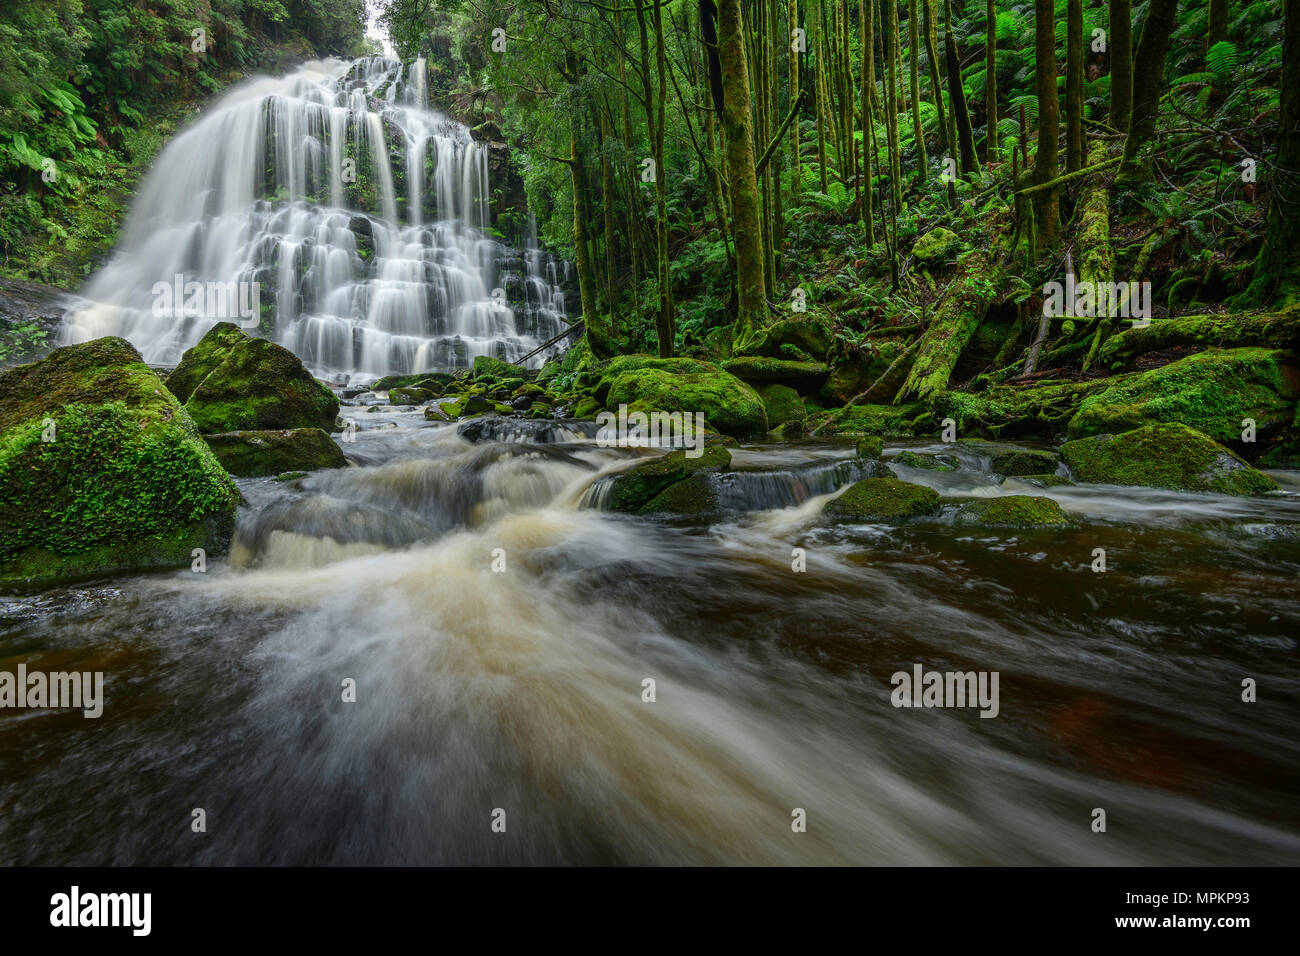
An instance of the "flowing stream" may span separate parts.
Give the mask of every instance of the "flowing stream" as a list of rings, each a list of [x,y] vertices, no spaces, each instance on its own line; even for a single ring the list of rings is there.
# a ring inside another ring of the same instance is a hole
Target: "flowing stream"
[[[125,577],[0,599],[0,667],[103,669],[108,679],[103,717],[40,710],[0,715],[0,860],[24,863],[873,863],[1276,864],[1300,862],[1300,671],[1295,654],[1300,625],[1300,497],[1246,499],[1093,486],[1048,490],[1078,524],[1065,532],[977,531],[953,526],[950,512],[902,526],[822,524],[818,510],[858,474],[850,444],[753,445],[734,450],[728,511],[710,521],[631,518],[599,510],[601,479],[650,452],[597,446],[587,427],[553,424],[450,425],[425,422],[418,410],[343,411],[361,430],[345,449],[357,465],[288,482],[248,478],[233,552],[207,569]],[[999,672],[999,716],[984,720],[975,709],[894,708],[890,676],[913,668]],[[954,497],[1043,492],[989,473],[987,459],[966,452],[954,473],[894,469]],[[1242,678],[1258,679],[1258,703],[1240,701]],[[1107,833],[1091,832],[1093,808],[1107,810]],[[191,832],[192,809],[206,810],[207,832]],[[1108,553],[1107,573],[1091,571],[1096,547]],[[807,571],[792,571],[792,548],[804,548]],[[791,829],[795,808],[806,811],[806,833]],[[343,681],[355,680],[356,702],[343,702]],[[655,702],[642,700],[645,678],[655,680]]]

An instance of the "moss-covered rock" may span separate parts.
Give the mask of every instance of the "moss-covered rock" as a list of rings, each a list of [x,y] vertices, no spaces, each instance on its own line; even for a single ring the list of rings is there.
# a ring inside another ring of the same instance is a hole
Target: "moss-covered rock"
[[[993,472],[1006,476],[1018,476],[1054,473],[1059,460],[1057,455],[1051,452],[1033,449],[1015,449],[997,453],[991,456],[991,468]]]
[[[841,495],[827,503],[822,514],[832,518],[852,520],[895,520],[933,514],[939,510],[941,498],[933,489],[888,477],[864,479],[853,484]]]
[[[1129,431],[1150,424],[1177,422],[1197,430],[1246,454],[1264,450],[1264,440],[1287,429],[1293,420],[1300,391],[1300,366],[1291,352],[1258,348],[1212,349],[1130,377],[1098,393],[1086,397],[1069,423],[1070,437]],[[1257,433],[1254,445],[1241,443],[1242,421],[1247,418],[1255,420]]]
[[[1014,480],[1024,482],[1038,487],[1045,488],[1068,486],[1073,486],[1073,482],[1064,476],[1054,473],[1022,475],[1014,476]]]
[[[822,437],[876,435],[888,437],[909,437],[927,431],[933,423],[933,417],[924,405],[916,404],[899,406],[891,405],[861,404],[811,416],[805,424],[805,429]]]
[[[702,412],[712,427],[726,434],[742,437],[763,433],[769,428],[762,399],[752,387],[712,363],[688,359],[657,359],[629,356],[612,359],[602,376],[601,389],[605,395],[605,407],[613,412],[621,404],[632,405],[639,402],[646,408],[669,412]]]
[[[1265,347],[1271,349],[1295,348],[1295,344],[1300,341],[1300,305],[1280,312],[1261,314],[1239,314],[1235,313],[1157,318],[1144,327],[1132,327],[1108,339],[1098,352],[1098,363],[1101,367],[1113,369],[1130,366],[1141,355],[1178,347],[1217,348]]]
[[[429,421],[441,421],[443,422],[451,420],[452,416],[440,406],[436,405],[427,405],[423,411],[423,417]]]
[[[815,392],[826,379],[829,370],[823,362],[798,361],[762,356],[743,356],[721,362],[721,368],[745,382],[778,382],[793,386],[804,392]]]
[[[758,392],[764,404],[769,425],[776,427],[792,421],[797,422],[806,417],[808,411],[795,388],[780,384],[768,384],[759,388]]]
[[[340,447],[320,428],[305,428],[288,430],[239,431],[206,436],[206,440],[217,458],[230,474],[240,477],[257,477],[275,475],[289,471],[310,471],[325,468],[345,467],[346,460]]]
[[[201,359],[205,363],[213,360],[215,351],[224,348],[224,356],[189,394],[184,406],[201,432],[213,434],[233,431],[308,428],[335,429],[339,405],[333,391],[314,379],[292,352],[268,340],[243,336],[237,339],[226,330],[216,339],[219,326],[210,331],[186,356],[209,344]]]
[[[1177,490],[1210,491],[1233,495],[1257,495],[1276,489],[1276,483],[1206,435],[1179,423],[1146,426],[1118,435],[1103,435],[1067,442],[1061,449],[1062,458],[1077,479],[1087,482],[1145,486]]]
[[[963,505],[954,517],[957,524],[970,526],[1023,528],[1040,527],[1061,527],[1069,525],[1069,521],[1058,503],[1047,497],[1020,495],[1011,495],[1001,497],[975,500]]]
[[[860,352],[842,356],[830,370],[819,393],[829,402],[844,404],[860,395],[874,384],[906,349],[906,345],[899,341],[890,339],[877,342],[867,343]]]
[[[0,583],[39,583],[70,577],[190,565],[194,547],[216,554],[229,543],[240,493],[199,435],[187,413],[129,343],[119,338],[105,338],[56,350],[44,360],[0,372]]]
[[[718,505],[715,488],[707,472],[699,472],[671,484],[652,498],[638,510],[639,514],[709,515],[718,512]]]
[[[417,373],[385,376],[376,381],[370,387],[372,391],[389,391],[394,388],[405,387],[419,387],[431,391],[441,391],[441,389],[435,389],[435,385],[443,388],[455,381],[455,377],[450,373],[442,372],[421,372]]]
[[[1022,386],[998,386],[978,394],[954,391],[941,392],[935,396],[932,405],[935,419],[952,418],[962,436],[980,435],[994,438],[1051,441],[1066,435],[1071,419],[1088,396],[1099,393],[1125,380],[1128,376],[1080,382],[1045,382]]]
[[[922,262],[932,263],[951,258],[961,250],[962,244],[954,232],[944,227],[936,227],[918,238],[912,248],[912,256]]]
[[[856,445],[856,450],[858,457],[878,460],[881,456],[884,446],[884,442],[882,438],[878,436],[869,436],[859,439]]]
[[[608,510],[625,513],[643,513],[643,509],[670,486],[698,473],[729,470],[731,458],[726,448],[719,446],[705,447],[700,457],[687,457],[685,451],[677,450],[638,465],[612,478],[606,502]]]
[[[909,450],[904,450],[895,455],[891,460],[892,463],[908,467],[941,472],[949,472],[957,470],[960,463],[956,457],[948,455],[938,455],[914,452]]]
[[[601,403],[591,396],[583,396],[575,405],[573,409],[573,417],[580,419],[590,419],[595,417],[603,408]]]
[[[184,353],[180,362],[167,378],[165,384],[181,403],[185,403],[202,381],[224,361],[232,349],[249,337],[235,323],[221,322],[211,328],[196,345]]]
[[[472,377],[477,381],[516,378],[523,379],[525,370],[520,366],[487,356],[478,356],[474,358],[472,369]]]
[[[396,406],[413,406],[420,405],[436,397],[432,392],[421,388],[413,387],[396,387],[389,390],[389,404]]]
[[[814,312],[805,312],[794,318],[779,320],[750,340],[739,354],[765,355],[774,358],[786,359],[801,355],[814,359],[822,359],[829,350],[834,340],[834,333],[829,319]]]

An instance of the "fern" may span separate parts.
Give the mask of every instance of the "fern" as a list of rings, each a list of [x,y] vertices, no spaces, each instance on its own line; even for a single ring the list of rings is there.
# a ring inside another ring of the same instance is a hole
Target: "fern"
[[[1214,80],[1221,84],[1229,80],[1237,68],[1238,60],[1238,51],[1236,45],[1230,41],[1225,40],[1216,43],[1205,53],[1206,71],[1213,76]]]

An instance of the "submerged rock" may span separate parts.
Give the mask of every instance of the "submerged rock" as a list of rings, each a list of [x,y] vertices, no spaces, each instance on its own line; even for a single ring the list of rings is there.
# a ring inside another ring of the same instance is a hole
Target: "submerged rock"
[[[1000,497],[974,500],[964,505],[956,513],[955,520],[958,525],[976,525],[988,527],[1057,527],[1069,525],[1069,520],[1057,502],[1047,497],[1022,495],[1011,495]]]
[[[339,405],[332,391],[313,377],[292,352],[268,340],[250,337],[232,323],[218,323],[193,348],[187,351],[167,382],[185,397],[185,407],[201,432],[212,434],[248,430],[318,428],[330,431],[335,428]]]
[[[827,503],[823,509],[823,515],[835,518],[854,520],[892,520],[933,514],[938,511],[941,499],[939,493],[927,487],[906,482],[890,477],[864,479],[853,484],[840,496]]]
[[[58,349],[42,361],[0,372],[0,583],[43,583],[70,577],[190,565],[195,547],[214,553],[224,550],[232,535],[239,493],[179,403],[126,340],[111,337]]]
[[[261,477],[292,471],[309,471],[324,468],[344,467],[347,463],[342,451],[326,432],[316,427],[290,430],[237,431],[206,436],[207,442],[218,459],[228,472],[239,477]]]
[[[1116,435],[1104,435],[1067,442],[1061,449],[1062,458],[1077,479],[1087,482],[1144,486],[1176,490],[1209,491],[1241,496],[1258,495],[1278,488],[1272,479],[1253,468],[1231,451],[1207,436],[1182,424],[1170,423],[1145,427]]]

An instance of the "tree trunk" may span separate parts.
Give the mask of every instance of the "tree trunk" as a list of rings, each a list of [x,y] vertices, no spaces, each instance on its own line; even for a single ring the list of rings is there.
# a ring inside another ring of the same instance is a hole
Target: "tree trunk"
[[[996,23],[996,12],[994,0],[986,0],[986,86],[985,101],[986,125],[985,160],[990,165],[997,161],[998,147],[996,54],[997,46]]]
[[[1110,0],[1109,7],[1110,30],[1109,41],[1110,73],[1111,81],[1110,116],[1111,126],[1121,132],[1127,131],[1132,104],[1132,86],[1133,82],[1131,0]]]
[[[1040,185],[1049,182],[1058,176],[1059,99],[1055,53],[1054,0],[1035,0],[1035,27],[1036,83],[1038,106],[1038,128],[1037,151],[1034,169],[1034,181]],[[1054,187],[1035,194],[1034,200],[1037,224],[1037,256],[1055,247],[1059,232],[1059,213],[1058,192]]]
[[[742,347],[764,323],[766,308],[763,254],[759,231],[759,205],[754,146],[750,114],[750,95],[741,0],[719,0],[718,53],[723,101],[719,110],[730,176],[733,234],[735,238],[738,307],[736,345]]]
[[[1139,155],[1153,139],[1160,97],[1164,86],[1165,62],[1171,33],[1176,24],[1177,0],[1151,0],[1134,56],[1133,99],[1121,173],[1123,178],[1146,178],[1140,167]]]
[[[1066,114],[1066,172],[1074,172],[1082,168],[1084,143],[1083,135],[1084,49],[1082,10],[1082,0],[1067,0]]]
[[[955,117],[962,172],[966,174],[975,174],[978,168],[973,143],[973,135],[962,82],[959,60],[953,30],[953,20],[951,0],[945,0],[945,48],[951,109]]]
[[[917,0],[909,0],[908,5],[909,29],[909,51],[911,106],[915,138],[918,155],[918,181],[924,183],[927,179],[927,159],[924,132],[920,109],[919,44],[918,7]]]

